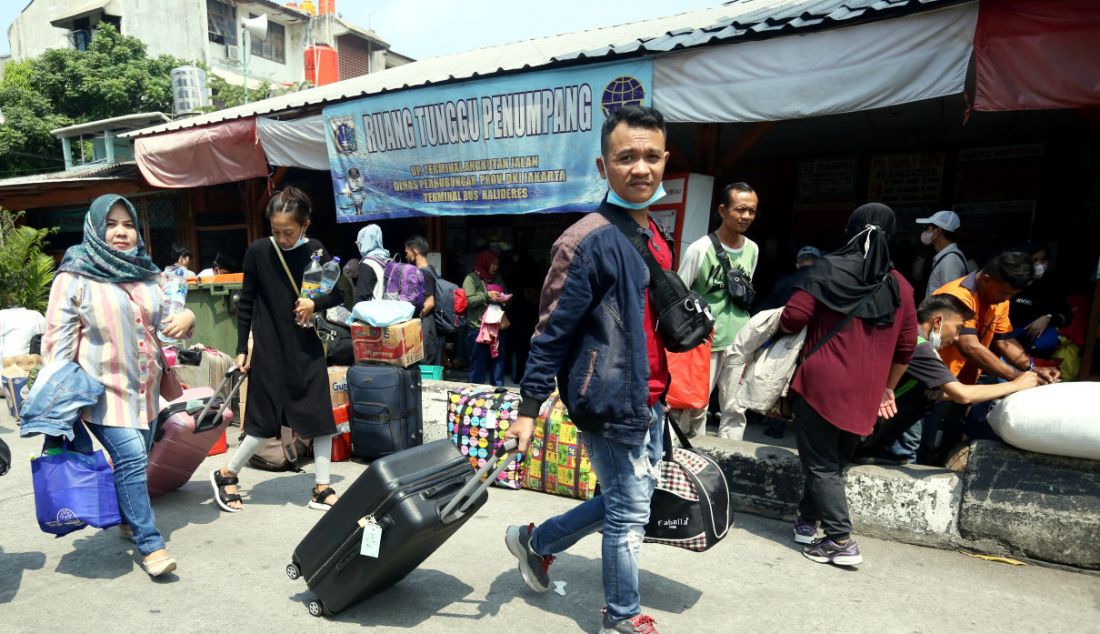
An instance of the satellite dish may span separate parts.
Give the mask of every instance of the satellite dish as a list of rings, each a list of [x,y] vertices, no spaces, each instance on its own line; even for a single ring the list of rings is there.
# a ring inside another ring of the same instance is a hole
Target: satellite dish
[[[260,16],[253,18],[242,20],[242,26],[252,37],[262,41],[266,39],[268,31],[268,18],[267,14],[261,14]]]

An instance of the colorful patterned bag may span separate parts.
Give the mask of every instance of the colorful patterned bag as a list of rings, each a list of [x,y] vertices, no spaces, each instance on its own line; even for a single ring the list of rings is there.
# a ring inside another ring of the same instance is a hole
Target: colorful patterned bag
[[[503,443],[506,430],[516,421],[521,398],[519,394],[500,388],[495,389],[472,385],[457,392],[449,390],[448,429],[452,440],[476,470],[493,458],[495,450]],[[520,489],[524,480],[522,471],[523,459],[522,453],[510,466],[500,473],[495,484],[504,488]]]
[[[595,472],[592,468],[586,451],[579,441],[577,427],[571,422],[557,391],[544,404],[535,425],[531,446],[524,464],[525,472],[524,487],[531,490],[585,500],[590,499],[595,493],[597,481]]]

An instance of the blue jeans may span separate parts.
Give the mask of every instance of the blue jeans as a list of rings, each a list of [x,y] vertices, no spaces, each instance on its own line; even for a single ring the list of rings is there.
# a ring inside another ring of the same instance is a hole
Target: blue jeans
[[[601,494],[558,516],[548,519],[534,530],[531,537],[531,548],[540,555],[552,555],[566,550],[582,538],[595,532],[602,527],[602,574],[605,598],[609,619],[615,621],[630,618],[641,613],[639,589],[639,557],[644,535],[644,529],[649,520],[651,499],[656,483],[656,470],[663,453],[663,407],[659,404],[653,407],[653,416],[645,445],[632,446],[610,441],[599,435],[582,431],[580,435],[599,481]]]
[[[506,353],[505,337],[499,336],[498,358],[492,358],[489,344],[477,343],[476,340],[479,330],[471,327],[468,331],[469,371],[469,379],[470,383],[483,384],[489,383],[494,386],[499,387],[504,385],[504,364]]]
[[[120,513],[123,520],[132,529],[134,542],[143,556],[164,548],[166,544],[156,526],[147,486],[147,457],[151,444],[151,430],[102,426],[97,424],[90,424],[86,426],[108,453],[114,468],[113,474]],[[75,451],[88,452],[92,450],[90,439],[79,431],[72,447]]]

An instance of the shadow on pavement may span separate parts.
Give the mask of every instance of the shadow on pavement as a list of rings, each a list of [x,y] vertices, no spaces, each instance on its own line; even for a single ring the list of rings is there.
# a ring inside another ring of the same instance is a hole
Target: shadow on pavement
[[[312,470],[298,473],[288,473],[259,482],[253,479],[254,470],[245,470],[241,475],[241,488],[245,505],[254,504],[280,506],[291,505],[305,508],[308,504],[316,476]],[[333,473],[332,484],[338,495],[342,494],[344,488],[339,486],[347,478]],[[207,484],[206,495],[207,499],[212,499],[212,488]],[[255,486],[251,486],[250,482],[255,482]]]
[[[0,604],[10,603],[15,597],[22,583],[23,571],[28,570],[38,570],[44,567],[46,560],[45,554],[40,552],[6,553],[0,546]]]
[[[136,549],[132,542],[120,538],[117,527],[103,530],[93,529],[73,541],[71,550],[62,556],[55,571],[60,574],[89,579],[116,579],[133,571],[136,565],[135,557]]]
[[[413,628],[436,616],[458,616],[446,614],[443,609],[459,603],[479,603],[464,600],[473,591],[473,587],[450,575],[433,569],[416,569],[406,578],[389,589],[370,598],[338,614],[326,618],[333,621],[380,627]],[[294,601],[301,603],[303,611],[307,609],[308,601],[316,597],[311,592],[304,591],[290,597]]]

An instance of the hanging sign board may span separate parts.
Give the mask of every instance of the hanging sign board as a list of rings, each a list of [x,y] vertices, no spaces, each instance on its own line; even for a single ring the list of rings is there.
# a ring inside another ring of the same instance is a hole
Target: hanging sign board
[[[645,60],[521,74],[390,93],[328,107],[324,111],[327,145],[339,223],[429,215],[444,216],[590,211],[597,206],[606,192],[606,182],[599,177],[594,163],[600,149],[600,129],[608,113],[625,104],[650,104],[652,61]]]

